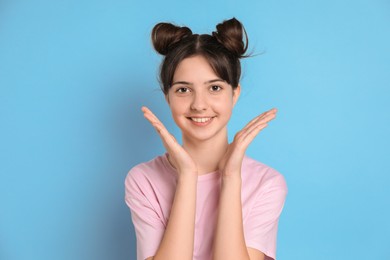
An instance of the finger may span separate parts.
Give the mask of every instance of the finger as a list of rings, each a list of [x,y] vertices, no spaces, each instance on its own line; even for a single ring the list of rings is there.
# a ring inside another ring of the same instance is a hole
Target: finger
[[[157,120],[155,119],[157,118],[153,117],[154,116],[148,113],[145,113],[144,116],[153,126],[157,124],[161,125],[162,123]]]
[[[172,136],[161,122],[155,121],[153,121],[153,119],[149,119],[150,115],[146,115],[144,116],[148,118],[148,120],[151,120],[152,127],[153,126],[156,130],[157,132],[163,140],[169,142],[172,137]]]
[[[261,130],[265,128],[268,124],[268,122],[275,118],[276,116],[276,112],[273,108],[271,112],[271,109],[269,114],[265,113],[261,115],[263,116],[249,126],[240,131],[235,137],[234,140],[241,148],[245,150]]]
[[[239,137],[235,136],[234,141],[232,141],[236,143],[238,149],[245,151],[250,144],[261,130],[265,128],[269,124],[264,123],[262,124],[256,125],[258,126],[250,131],[250,132],[248,131],[243,134]]]
[[[242,143],[241,145],[246,149],[249,145],[254,139],[258,134],[259,132],[268,126],[268,124],[266,123],[258,125],[256,128],[253,129],[245,135],[242,139]]]
[[[164,144],[164,145],[167,149],[173,145],[174,145],[178,144],[176,140],[173,135],[169,133],[169,132],[160,120],[153,114],[151,110],[146,107],[142,107],[142,111],[144,112],[144,116],[152,125],[156,130],[162,140]]]
[[[264,113],[257,117],[259,118],[252,124],[251,125],[250,127],[259,122],[266,122],[272,119],[276,116],[277,111],[276,108],[274,108]]]
[[[268,124],[268,123],[276,117],[276,111],[268,114],[253,124],[244,132],[243,137],[245,139],[250,135],[254,135],[252,139],[258,134],[260,130],[264,129]]]
[[[265,117],[258,121],[249,128],[244,131],[242,138],[244,139],[254,131],[259,128],[263,129],[262,126],[264,125],[268,125],[269,121],[273,120],[276,116],[275,114],[269,114],[269,115]]]
[[[149,119],[151,119],[148,121],[154,122],[158,122],[162,123],[161,122],[153,113],[150,109],[144,106],[143,108],[142,106],[142,111],[144,112],[145,118],[147,114],[148,118]]]
[[[179,145],[174,136],[171,134],[169,132],[161,123],[155,123],[151,124],[153,125],[160,137],[164,145],[164,146],[168,151],[172,149],[176,149],[176,146]]]
[[[248,129],[258,121],[261,117],[262,116],[264,115],[264,113],[260,115],[251,120],[249,123],[236,134],[234,139],[236,140],[241,138],[245,133],[247,130]]]
[[[274,109],[272,109],[262,114],[256,118],[241,130],[237,135],[237,139],[245,138],[245,136],[249,133],[255,128],[262,124],[267,123],[276,117],[276,110]]]
[[[142,111],[144,112],[144,117],[154,126],[160,126],[157,128],[165,128],[161,121],[153,114],[151,110],[146,107],[142,107]]]
[[[260,124],[262,124],[267,123],[276,118],[276,114],[275,113],[271,113],[266,115],[265,115],[258,120],[247,129],[249,132],[254,128],[255,128]]]
[[[249,128],[254,124],[265,117],[271,114],[276,114],[277,110],[276,108],[273,108],[261,114],[250,121],[243,129]]]

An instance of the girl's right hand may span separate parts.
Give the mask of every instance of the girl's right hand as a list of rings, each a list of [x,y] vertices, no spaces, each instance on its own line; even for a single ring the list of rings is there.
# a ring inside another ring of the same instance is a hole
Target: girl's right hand
[[[197,176],[197,169],[196,165],[194,161],[191,157],[185,150],[177,141],[173,135],[168,132],[168,131],[158,118],[151,112],[152,111],[143,105],[142,109],[145,118],[149,121],[159,134],[162,141],[168,153],[170,162],[177,170],[179,175],[183,175]]]

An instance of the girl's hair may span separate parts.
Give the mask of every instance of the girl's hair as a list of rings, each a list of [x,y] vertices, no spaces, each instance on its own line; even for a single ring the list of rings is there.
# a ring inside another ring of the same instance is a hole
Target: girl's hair
[[[181,27],[168,23],[159,23],[154,26],[151,35],[153,46],[158,53],[165,56],[160,68],[160,80],[162,91],[167,95],[171,86],[176,68],[181,61],[186,58],[197,55],[205,57],[215,73],[233,87],[233,89],[237,88],[241,73],[240,58],[248,57],[248,55],[244,55],[248,47],[248,38],[245,30],[242,24],[236,18],[224,21],[216,26],[216,30],[211,35],[207,34],[193,34],[191,30],[187,27]],[[245,42],[242,40],[245,35]]]

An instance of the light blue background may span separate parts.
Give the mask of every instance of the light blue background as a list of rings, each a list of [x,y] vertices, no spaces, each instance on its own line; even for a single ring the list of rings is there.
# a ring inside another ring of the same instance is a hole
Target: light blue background
[[[390,259],[390,151],[390,2],[385,0],[347,1],[178,1],[120,1],[116,0],[20,1],[2,0],[0,8],[0,259],[11,260],[71,260],[135,259],[135,238],[129,211],[124,201],[124,178],[131,167],[164,152],[160,140],[140,112],[141,105],[149,105],[174,134],[179,134],[158,86],[157,75],[160,58],[152,49],[149,34],[154,24],[163,20],[189,26],[197,33],[211,33],[217,23],[234,16],[243,22],[248,32],[251,51],[262,54],[243,61],[242,93],[230,124],[230,137],[256,115],[273,107],[279,108],[278,117],[257,137],[248,150],[248,154],[280,171],[287,180],[289,192],[280,221],[277,256],[279,260],[364,259]]]

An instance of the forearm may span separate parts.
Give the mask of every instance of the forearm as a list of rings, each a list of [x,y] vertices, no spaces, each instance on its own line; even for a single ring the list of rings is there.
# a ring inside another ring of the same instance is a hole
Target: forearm
[[[159,247],[153,259],[158,260],[164,260],[168,259],[173,260],[192,260],[193,256],[194,242],[194,234],[195,218],[196,202],[197,176],[186,176],[181,178],[179,177],[167,227]]]
[[[230,177],[228,178],[223,178],[222,181],[221,191],[219,203],[219,208],[216,231],[214,243],[213,258],[215,260],[234,260],[238,259],[242,260],[249,259],[249,257],[245,242],[243,229],[242,216],[241,189],[241,177]]]

